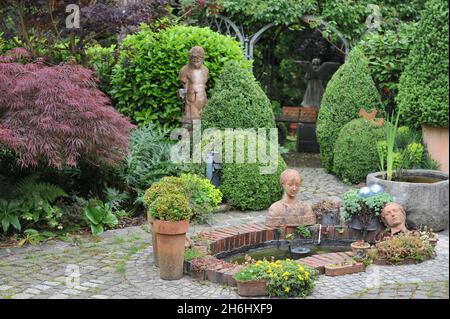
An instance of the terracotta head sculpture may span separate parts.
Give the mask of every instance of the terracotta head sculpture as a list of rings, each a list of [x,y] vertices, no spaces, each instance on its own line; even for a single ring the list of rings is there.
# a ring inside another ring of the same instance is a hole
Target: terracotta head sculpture
[[[391,229],[391,234],[393,235],[402,232],[407,233],[408,231],[406,227],[406,213],[402,206],[396,203],[387,203],[381,213],[381,217],[382,221],[385,225]]]
[[[299,172],[293,169],[288,169],[284,171],[283,171],[280,176],[280,183],[284,189],[285,195],[289,197],[290,198],[295,198],[295,197],[299,191],[300,186],[301,182],[301,178]]]

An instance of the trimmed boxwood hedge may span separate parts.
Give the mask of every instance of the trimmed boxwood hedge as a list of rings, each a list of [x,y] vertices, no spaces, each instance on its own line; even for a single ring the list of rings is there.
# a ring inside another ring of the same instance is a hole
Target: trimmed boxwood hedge
[[[339,132],[344,125],[350,121],[359,117],[359,111],[362,107],[368,111],[374,108],[379,110],[378,116],[383,117],[384,113],[379,94],[371,77],[367,59],[359,48],[355,48],[350,53],[347,62],[338,69],[329,82],[324,94],[318,116],[316,130],[318,141],[320,145],[320,152],[323,166],[326,171],[331,172],[333,168],[333,157],[334,145],[337,139]]]
[[[364,181],[369,173],[374,172],[379,170],[379,159],[376,144],[378,141],[385,140],[385,131],[384,127],[379,127],[364,119],[355,119],[346,124],[341,130],[334,147],[334,157],[333,170],[337,176],[345,182],[355,184]]]
[[[228,128],[275,128],[275,120],[270,101],[250,71],[234,61],[229,61],[225,66],[222,72],[202,115],[202,127],[223,129]]]
[[[400,78],[399,87],[399,92],[396,99],[400,110],[402,122],[412,127],[420,128],[421,124],[440,127],[448,127],[449,121],[448,115],[449,109],[449,27],[449,9],[447,1],[439,0],[428,0],[421,14],[421,19],[418,26],[412,48],[408,58],[408,64]]]

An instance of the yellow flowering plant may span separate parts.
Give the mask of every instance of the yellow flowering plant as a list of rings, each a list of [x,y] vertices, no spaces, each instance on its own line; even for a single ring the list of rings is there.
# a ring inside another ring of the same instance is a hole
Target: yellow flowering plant
[[[284,298],[289,297],[306,297],[311,293],[314,287],[314,281],[317,275],[317,271],[309,267],[300,264],[296,261],[287,259],[285,260],[278,260],[275,262],[270,262],[266,260],[258,261],[245,267],[235,275],[235,280],[240,281],[265,280],[269,281],[267,287],[269,296],[274,297],[280,297]]]

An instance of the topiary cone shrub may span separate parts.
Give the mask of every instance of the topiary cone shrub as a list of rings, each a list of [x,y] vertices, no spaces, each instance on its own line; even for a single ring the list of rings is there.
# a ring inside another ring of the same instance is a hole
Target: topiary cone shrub
[[[380,127],[364,119],[355,119],[346,124],[340,131],[334,147],[334,154],[333,171],[339,178],[345,182],[356,184],[366,179],[367,174],[378,170],[379,165],[378,154],[376,143],[385,139],[385,131],[383,127]]]
[[[211,96],[202,114],[202,127],[222,129],[231,128],[275,128],[275,120],[270,101],[250,71],[242,67],[242,65],[234,61],[230,61],[225,66],[215,86]]]
[[[16,61],[30,62],[24,49],[15,49],[12,56],[0,57],[0,143],[14,152],[23,167],[35,166],[42,164],[60,169],[64,166],[76,167],[81,159],[92,163],[112,165],[118,164],[123,158],[128,150],[128,132],[134,126],[112,107],[110,101],[96,86],[96,81],[92,71],[78,65],[70,63],[54,66],[46,66],[41,59],[31,63],[21,64]]]
[[[437,0],[426,1],[425,8],[421,14],[421,18],[414,38],[413,45],[407,60],[407,65],[400,78],[399,87],[399,92],[396,99],[401,114],[400,120],[411,127],[420,128],[422,124],[438,127],[448,127],[449,97],[449,80],[448,76],[449,70],[449,7],[447,1]]]
[[[177,95],[178,90],[182,87],[179,77],[180,70],[189,60],[189,50],[194,46],[202,46],[205,51],[205,59],[204,64],[209,70],[209,76],[207,84],[207,95],[211,96],[210,90],[214,85],[227,61],[234,60],[243,67],[248,67],[249,63],[245,59],[240,43],[230,37],[225,36],[206,28],[187,26],[174,26],[154,33],[148,26],[143,25],[137,34],[129,35],[123,42],[120,48],[119,61],[114,68],[111,80],[112,89],[110,93],[118,110],[132,119],[136,124],[143,125],[152,122],[168,129],[178,127],[182,112],[183,102]]]
[[[372,79],[367,59],[359,48],[355,48],[350,53],[347,62],[338,69],[329,82],[326,88],[318,115],[316,131],[317,136],[320,147],[321,158],[324,169],[329,172],[333,172],[333,158],[334,146],[340,131],[343,126],[350,121],[359,117],[358,112],[362,107],[367,111],[376,108],[380,117],[383,117],[384,113],[379,94]]]

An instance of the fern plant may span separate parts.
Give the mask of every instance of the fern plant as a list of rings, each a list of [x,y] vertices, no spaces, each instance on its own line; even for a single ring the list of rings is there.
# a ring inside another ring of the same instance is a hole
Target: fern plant
[[[45,223],[52,228],[62,228],[59,220],[62,215],[61,209],[53,204],[58,198],[67,196],[63,189],[53,184],[38,182],[38,175],[34,174],[15,181],[13,181],[3,176],[0,180],[0,188],[1,192],[0,203],[0,219],[4,233],[6,233],[12,225],[18,232],[32,225]]]

